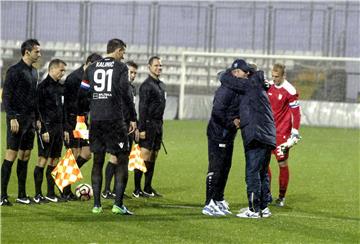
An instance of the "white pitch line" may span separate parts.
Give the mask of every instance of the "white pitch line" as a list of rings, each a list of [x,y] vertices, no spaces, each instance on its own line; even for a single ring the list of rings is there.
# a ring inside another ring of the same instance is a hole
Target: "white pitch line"
[[[360,222],[360,219],[348,219],[340,217],[336,217],[328,216],[330,217],[316,216],[305,215],[293,214],[282,213],[278,213],[273,216],[276,216],[292,217],[303,218],[311,219],[322,220],[328,220],[330,219],[336,221],[342,220],[343,221],[349,221]]]
[[[303,215],[295,214],[281,213],[277,213],[272,216],[273,217],[278,217],[276,216],[287,217],[291,217],[302,218],[320,220],[328,220],[330,219],[336,221],[342,220],[345,221],[349,221],[360,222],[360,219],[347,219],[339,217],[333,217],[331,216],[327,217],[319,216]],[[197,207],[181,205],[174,205],[160,204],[159,206],[167,208],[171,208],[188,209],[200,209],[201,211],[201,207]]]
[[[173,208],[188,209],[198,209],[196,208],[202,209],[199,207],[188,206],[182,205],[173,205],[161,204],[158,206],[169,208]]]

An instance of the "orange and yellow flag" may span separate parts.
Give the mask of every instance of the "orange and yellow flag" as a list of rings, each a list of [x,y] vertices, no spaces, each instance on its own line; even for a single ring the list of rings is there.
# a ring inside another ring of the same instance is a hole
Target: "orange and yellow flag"
[[[62,193],[64,187],[65,187],[83,179],[83,177],[74,157],[72,153],[71,149],[68,149],[65,155],[60,161],[55,168],[51,173],[52,177],[53,177],[56,184]]]
[[[141,156],[140,151],[140,147],[138,144],[134,144],[130,153],[129,158],[128,170],[132,171],[135,169],[137,169],[145,173],[147,170],[144,161]]]
[[[77,116],[77,121],[76,126],[74,131],[73,129],[73,134],[74,138],[79,138],[87,140],[89,139],[89,130],[87,128],[85,121],[85,116]]]

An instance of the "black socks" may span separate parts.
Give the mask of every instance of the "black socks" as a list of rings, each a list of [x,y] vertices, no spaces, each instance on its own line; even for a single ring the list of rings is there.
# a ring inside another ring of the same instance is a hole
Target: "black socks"
[[[94,158],[92,170],[91,175],[92,184],[94,197],[94,205],[95,207],[99,207],[101,206],[100,193],[102,184],[102,180],[103,176],[102,175],[102,171],[104,163],[105,157],[105,153],[94,153]]]
[[[41,185],[42,187],[43,178],[44,168],[37,166],[36,166],[34,170],[34,174],[35,188],[35,196],[39,194],[42,194]]]
[[[1,197],[7,197],[7,189],[9,181],[11,175],[11,171],[13,163],[14,162],[9,161],[4,159],[1,169]]]
[[[151,194],[152,192],[152,185],[151,187],[152,181],[155,165],[155,163],[153,162],[145,161],[146,169],[147,167],[147,172],[145,174],[145,180],[144,191]]]
[[[46,175],[48,191],[47,194],[49,196],[54,196],[55,194],[54,188],[55,184],[55,182],[52,176],[51,177],[51,172],[53,171],[56,166],[52,166],[48,165],[46,171]]]
[[[28,160],[25,161],[18,159],[17,166],[18,187],[18,197],[21,198],[26,197],[26,180],[27,176]]]
[[[126,187],[128,179],[128,160],[127,155],[123,155],[125,156],[118,156],[118,163],[115,167],[115,188],[116,192],[115,205],[119,206],[120,208],[123,204],[123,197]]]
[[[113,176],[115,171],[116,165],[112,163],[109,161],[106,167],[105,172],[105,191],[110,191],[110,187],[112,179]],[[115,188],[115,183],[114,185],[114,190]]]
[[[135,191],[140,190],[141,190],[141,180],[143,173],[141,170],[135,169],[134,170],[134,177]]]
[[[76,162],[79,168],[80,168],[89,160],[85,159],[79,155],[76,159]]]

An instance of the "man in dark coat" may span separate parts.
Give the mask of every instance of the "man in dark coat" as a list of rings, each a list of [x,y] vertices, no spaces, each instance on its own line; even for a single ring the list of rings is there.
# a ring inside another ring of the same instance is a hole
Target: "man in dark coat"
[[[240,98],[239,106],[240,122],[240,126],[245,153],[246,163],[246,178],[248,202],[250,206],[236,216],[246,218],[270,217],[271,213],[267,205],[272,201],[270,190],[268,172],[268,166],[271,155],[271,150],[275,148],[276,144],[276,131],[270,103],[266,93],[266,86],[263,71],[255,71],[249,77],[245,92]],[[240,80],[235,77],[228,71],[221,75],[220,81],[235,82]]]
[[[237,131],[240,127],[239,112],[239,102],[240,94],[245,92],[247,78],[250,68],[246,63],[236,60],[233,64],[230,71],[231,75],[240,79],[234,82],[222,81],[220,87],[216,90],[213,102],[213,107],[207,129],[208,145],[208,156],[209,162],[206,180],[206,197],[205,206],[202,211],[203,214],[211,216],[219,216],[227,214],[231,214],[228,203],[224,199],[224,192],[229,172],[231,167],[233,151],[233,144]]]

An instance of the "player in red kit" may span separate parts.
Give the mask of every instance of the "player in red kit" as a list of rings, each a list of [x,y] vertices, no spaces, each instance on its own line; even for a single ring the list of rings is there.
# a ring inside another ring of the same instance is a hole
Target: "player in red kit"
[[[285,65],[277,63],[273,65],[272,73],[272,77],[274,84],[272,84],[267,92],[272,108],[275,121],[276,131],[276,143],[277,148],[273,152],[275,155],[278,162],[280,172],[279,173],[279,196],[276,202],[277,206],[283,207],[285,204],[285,195],[287,190],[289,179],[289,170],[288,165],[289,149],[298,142],[301,138],[299,134],[300,120],[301,115],[300,114],[299,96],[294,86],[285,79]],[[271,181],[271,173],[269,167],[269,176]]]

